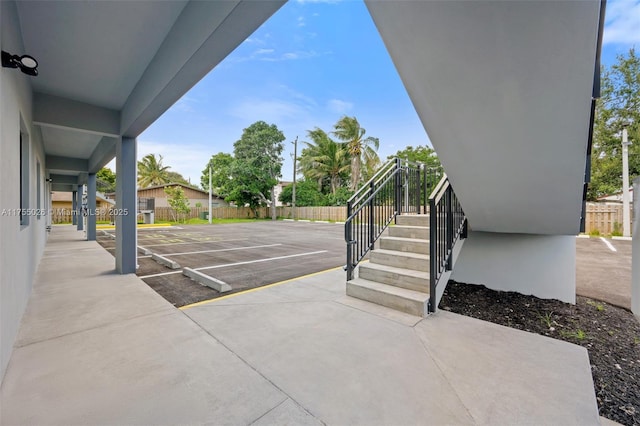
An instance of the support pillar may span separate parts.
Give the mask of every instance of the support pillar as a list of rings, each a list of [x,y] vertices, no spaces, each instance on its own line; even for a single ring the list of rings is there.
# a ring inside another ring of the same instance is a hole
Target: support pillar
[[[631,305],[632,311],[640,321],[640,177],[634,178],[633,187],[633,197],[634,215],[632,237],[632,294]]]
[[[77,198],[77,203],[76,201],[77,209],[77,230],[79,231],[83,231],[83,222],[82,205],[83,189],[83,185],[78,185]]]
[[[137,142],[135,138],[122,137],[116,144],[116,172],[117,176],[116,185],[116,215],[115,219],[116,227],[116,271],[122,274],[135,273],[137,264],[137,234],[136,230],[137,198],[136,186],[137,182],[137,165],[136,158]]]
[[[72,194],[72,225],[77,225],[77,212],[78,208],[77,199],[77,191],[73,191]]]
[[[87,210],[88,214],[87,219],[87,241],[96,241],[96,221],[97,217],[96,215],[97,211],[96,206],[96,174],[91,172],[88,176],[87,189]]]

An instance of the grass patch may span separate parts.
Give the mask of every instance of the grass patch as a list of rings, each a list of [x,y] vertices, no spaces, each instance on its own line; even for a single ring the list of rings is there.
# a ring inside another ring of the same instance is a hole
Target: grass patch
[[[247,223],[271,220],[271,218],[261,218],[257,219],[253,218],[242,219],[238,218],[228,219],[220,219],[212,218],[212,224],[215,225],[227,224],[238,223]],[[177,221],[169,221],[155,222],[161,224],[168,224],[177,226],[186,225],[205,225],[209,224],[208,219],[193,218],[186,221],[187,222]]]

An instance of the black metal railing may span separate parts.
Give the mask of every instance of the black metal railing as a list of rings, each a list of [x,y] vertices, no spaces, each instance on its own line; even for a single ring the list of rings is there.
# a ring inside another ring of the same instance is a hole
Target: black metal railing
[[[387,227],[401,213],[426,214],[428,210],[428,193],[442,173],[441,168],[428,168],[423,164],[395,158],[381,167],[378,172],[347,201],[347,219],[345,223],[345,240],[347,244],[347,263],[345,268],[347,272],[347,280],[353,279],[353,271],[358,264],[374,246],[377,240]]]
[[[452,269],[453,265],[453,249],[458,239],[464,239],[467,235],[467,221],[459,201],[446,175],[445,174],[432,192],[429,201],[430,223],[430,289],[429,312],[435,312],[437,308],[437,289],[438,283],[443,273]]]

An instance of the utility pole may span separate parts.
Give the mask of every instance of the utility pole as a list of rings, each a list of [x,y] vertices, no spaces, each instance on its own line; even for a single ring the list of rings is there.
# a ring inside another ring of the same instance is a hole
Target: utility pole
[[[212,224],[212,167],[210,164],[209,169],[209,186],[208,213],[208,220],[209,224]]]
[[[297,152],[297,144],[298,138],[296,135],[296,138],[294,142],[293,141],[294,146],[293,169],[293,177],[292,200],[292,218],[295,219],[296,217],[295,209],[296,203],[296,180]]]
[[[628,155],[628,148],[629,146],[627,129],[628,123],[624,123],[622,131],[622,156],[623,178],[622,198],[623,200],[623,237],[631,237],[630,226],[630,207],[629,184]],[[639,193],[634,195],[638,197]]]

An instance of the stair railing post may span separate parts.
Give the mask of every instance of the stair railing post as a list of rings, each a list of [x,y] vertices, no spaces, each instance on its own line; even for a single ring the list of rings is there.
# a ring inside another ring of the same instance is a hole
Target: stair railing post
[[[395,189],[394,194],[395,200],[395,216],[401,214],[401,178],[400,174],[401,170],[401,162],[400,158],[396,158],[395,171]]]
[[[452,256],[450,255],[452,248],[453,244],[454,232],[454,225],[452,205],[453,192],[450,183],[446,191],[445,199],[446,205],[446,253],[447,257],[446,268],[447,271],[452,269]]]
[[[368,220],[369,232],[370,250],[374,250],[375,240],[374,223],[375,219],[374,210],[374,199],[373,195],[375,190],[375,185],[372,180],[370,183],[370,188],[369,195],[370,199],[369,206],[369,216]]]
[[[353,280],[353,250],[354,246],[352,243],[353,239],[352,230],[353,225],[352,221],[347,220],[345,227],[346,236],[347,244],[347,266],[346,264],[347,272],[347,281]],[[351,218],[352,210],[352,206],[351,202],[347,202],[347,219]]]
[[[438,233],[437,226],[437,210],[434,199],[425,201],[429,203],[430,219],[429,217],[430,227],[430,235],[429,239],[430,253],[429,257],[430,267],[430,289],[429,312],[435,312],[436,308],[435,304],[436,298],[437,272],[438,267],[437,244],[437,237]]]

